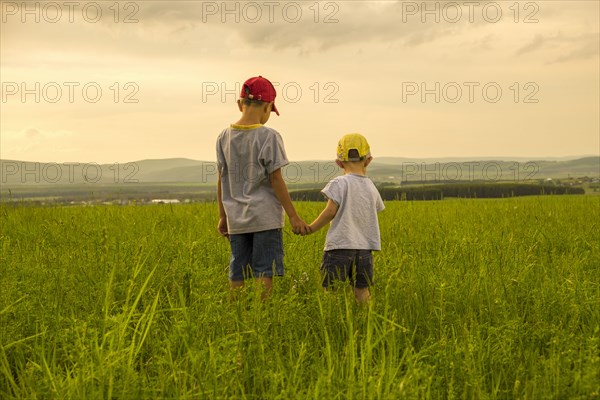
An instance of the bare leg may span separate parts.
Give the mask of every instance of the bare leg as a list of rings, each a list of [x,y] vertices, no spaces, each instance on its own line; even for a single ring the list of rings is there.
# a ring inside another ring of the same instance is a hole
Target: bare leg
[[[261,299],[264,300],[269,297],[272,291],[272,278],[270,277],[262,277],[260,278],[256,278],[256,282],[261,286],[262,286],[263,290],[261,295]]]
[[[244,287],[244,282],[243,280],[239,281],[230,280],[230,284],[229,299],[231,301],[235,300],[239,297],[237,291],[238,293],[240,289]]]
[[[363,304],[367,303],[370,299],[371,298],[369,289],[367,288],[354,288],[355,300],[356,298],[357,303],[362,304]]]
[[[244,286],[244,282],[243,280],[239,281],[230,280],[230,289],[236,289],[241,288]]]

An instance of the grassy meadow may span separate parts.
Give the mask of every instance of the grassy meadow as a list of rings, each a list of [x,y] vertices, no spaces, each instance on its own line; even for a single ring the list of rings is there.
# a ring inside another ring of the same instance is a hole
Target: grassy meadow
[[[251,281],[235,301],[230,301],[227,288],[228,242],[216,233],[216,203],[143,206],[39,207],[0,205],[0,399],[418,399],[600,399],[600,196],[550,196],[501,199],[388,202],[380,217],[383,250],[375,255],[375,283],[372,302],[366,306],[357,305],[349,289],[326,294],[320,288],[319,267],[326,230],[304,237],[285,232],[286,276],[275,280],[273,297],[262,303]],[[325,203],[296,203],[301,216],[308,220],[316,217]]]

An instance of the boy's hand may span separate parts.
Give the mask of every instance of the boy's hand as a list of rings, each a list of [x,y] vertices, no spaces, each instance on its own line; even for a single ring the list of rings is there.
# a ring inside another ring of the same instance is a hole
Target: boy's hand
[[[290,218],[290,222],[294,234],[298,234],[303,236],[311,233],[311,229],[310,228],[300,217],[296,216]]]
[[[219,218],[219,220],[217,228],[219,232],[222,236],[227,237],[229,236],[228,231],[228,227],[226,218]]]
[[[318,232],[317,231],[332,221],[336,214],[338,209],[338,206],[333,200],[329,199],[325,208],[317,218],[309,225],[310,233]]]

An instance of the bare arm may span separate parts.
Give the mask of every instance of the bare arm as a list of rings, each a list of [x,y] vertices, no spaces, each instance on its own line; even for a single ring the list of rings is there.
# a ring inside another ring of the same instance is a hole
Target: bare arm
[[[310,233],[310,228],[298,215],[293,205],[285,182],[281,173],[281,169],[278,169],[270,174],[270,182],[276,196],[282,205],[290,221],[294,233],[300,234],[304,235]]]
[[[324,226],[328,224],[335,216],[337,212],[338,208],[337,204],[333,201],[329,199],[326,206],[321,213],[310,225],[311,232],[316,232]]]
[[[219,217],[218,228],[219,233],[223,236],[228,237],[228,229],[226,217],[226,213],[222,201],[222,192],[221,175],[219,171],[218,175],[217,188],[217,197]]]

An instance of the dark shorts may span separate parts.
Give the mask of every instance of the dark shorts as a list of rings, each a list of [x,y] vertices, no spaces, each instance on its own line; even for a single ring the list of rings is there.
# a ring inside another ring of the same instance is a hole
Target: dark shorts
[[[253,277],[258,278],[263,277],[284,276],[283,249],[283,242],[282,229],[274,229],[265,231],[241,234],[233,234],[229,236],[231,251],[229,274],[229,279],[233,281],[240,281]]]
[[[367,288],[373,284],[373,258],[371,250],[336,249],[324,252],[321,267],[321,271],[323,275],[323,287],[327,288],[332,284],[334,280],[349,281],[351,285],[357,288]]]

